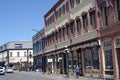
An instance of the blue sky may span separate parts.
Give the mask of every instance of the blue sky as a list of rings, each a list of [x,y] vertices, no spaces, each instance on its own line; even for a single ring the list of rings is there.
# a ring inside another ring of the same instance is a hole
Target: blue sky
[[[47,12],[58,0],[0,0],[0,45],[7,43],[5,42],[13,41],[32,40],[32,36],[36,33],[35,31],[31,31],[31,29],[41,30],[39,29],[43,28],[44,24],[44,16]]]

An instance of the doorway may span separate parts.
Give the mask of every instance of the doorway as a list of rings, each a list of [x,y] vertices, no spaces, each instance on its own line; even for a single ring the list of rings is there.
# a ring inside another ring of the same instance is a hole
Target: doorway
[[[62,52],[60,56],[63,58],[59,60],[60,70],[60,74],[66,74],[66,55],[63,53]]]
[[[77,50],[77,55],[78,65],[80,68],[80,76],[83,76],[83,72],[82,65],[82,49],[81,48]]]

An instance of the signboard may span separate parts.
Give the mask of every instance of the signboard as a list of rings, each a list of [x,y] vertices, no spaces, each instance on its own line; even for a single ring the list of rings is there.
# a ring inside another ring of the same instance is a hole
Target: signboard
[[[53,60],[54,59],[50,58],[49,57],[48,62],[52,62]]]

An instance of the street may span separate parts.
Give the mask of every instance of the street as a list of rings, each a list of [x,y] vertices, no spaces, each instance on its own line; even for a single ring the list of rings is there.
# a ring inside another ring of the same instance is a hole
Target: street
[[[102,79],[93,78],[87,77],[82,77],[82,76],[78,78],[75,78],[75,76],[70,76],[69,78],[65,78],[65,75],[56,74],[52,74],[48,75],[47,73],[43,74],[41,73],[43,72],[29,72],[19,71],[21,72],[17,71],[13,73],[7,73],[4,75],[0,75],[0,80],[104,80]]]
[[[15,72],[13,73],[7,73],[4,75],[0,75],[0,80],[56,80],[54,79],[49,78],[45,77],[42,77],[42,74],[37,73],[33,72]]]

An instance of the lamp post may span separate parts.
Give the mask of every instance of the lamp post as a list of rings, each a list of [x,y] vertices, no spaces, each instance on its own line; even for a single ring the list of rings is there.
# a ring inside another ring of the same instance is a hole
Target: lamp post
[[[65,47],[64,52],[66,56],[66,76],[68,79],[69,75],[69,70],[68,59],[68,55],[69,51],[67,47]]]

